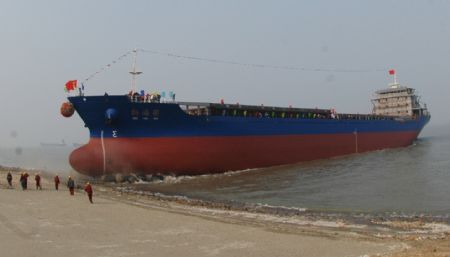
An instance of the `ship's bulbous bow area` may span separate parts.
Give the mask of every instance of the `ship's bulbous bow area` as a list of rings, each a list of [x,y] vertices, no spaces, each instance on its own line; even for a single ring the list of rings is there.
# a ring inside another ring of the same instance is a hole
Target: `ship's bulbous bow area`
[[[76,149],[70,154],[69,158],[69,162],[73,169],[80,173],[84,175],[93,176],[99,176],[103,175],[103,156],[102,149],[101,145],[97,144],[91,139],[88,144]]]

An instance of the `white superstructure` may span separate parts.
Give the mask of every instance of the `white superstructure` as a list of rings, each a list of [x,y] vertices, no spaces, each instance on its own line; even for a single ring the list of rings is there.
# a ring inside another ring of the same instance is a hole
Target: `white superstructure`
[[[376,91],[374,99],[372,99],[373,107],[373,113],[377,115],[398,116],[406,116],[415,117],[424,115],[428,115],[426,105],[421,105],[420,101],[420,97],[415,94],[415,89],[403,86],[397,83],[394,83],[387,89]]]

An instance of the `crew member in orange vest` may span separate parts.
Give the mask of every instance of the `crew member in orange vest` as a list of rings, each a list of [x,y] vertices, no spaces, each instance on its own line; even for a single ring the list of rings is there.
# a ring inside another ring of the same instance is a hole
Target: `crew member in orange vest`
[[[85,186],[84,190],[88,195],[89,200],[92,205],[93,202],[92,198],[93,194],[93,190],[91,185],[88,181]]]

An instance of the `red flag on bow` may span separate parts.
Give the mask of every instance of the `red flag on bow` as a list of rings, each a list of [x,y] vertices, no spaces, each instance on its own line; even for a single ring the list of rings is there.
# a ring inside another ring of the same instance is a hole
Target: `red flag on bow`
[[[395,71],[396,70],[393,69],[389,70],[389,75],[395,75]]]
[[[70,81],[66,82],[65,87],[65,91],[68,92],[69,92],[76,89],[77,87],[77,80],[68,80]]]

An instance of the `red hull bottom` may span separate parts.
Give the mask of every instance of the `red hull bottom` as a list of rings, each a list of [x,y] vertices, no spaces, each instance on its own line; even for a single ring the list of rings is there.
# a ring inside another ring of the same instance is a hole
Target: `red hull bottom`
[[[383,149],[408,146],[415,140],[418,134],[417,132],[393,132],[391,133],[371,133],[320,135],[259,136],[220,137],[158,138],[105,138],[102,145],[101,138],[91,138],[88,144],[73,151],[69,158],[71,166],[80,173],[91,176],[120,173],[155,174],[195,175],[274,166],[301,162],[337,156]]]

